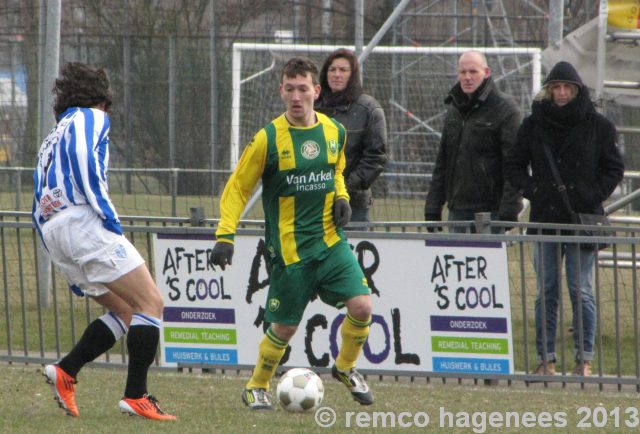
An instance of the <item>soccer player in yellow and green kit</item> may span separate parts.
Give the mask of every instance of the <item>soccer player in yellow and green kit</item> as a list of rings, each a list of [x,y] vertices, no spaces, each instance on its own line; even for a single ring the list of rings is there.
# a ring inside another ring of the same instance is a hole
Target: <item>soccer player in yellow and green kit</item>
[[[223,269],[232,261],[236,228],[249,196],[260,178],[263,186],[262,199],[266,221],[265,238],[270,276],[270,284],[265,309],[265,320],[271,324],[260,344],[257,363],[242,395],[243,402],[252,409],[272,409],[269,382],[301,320],[306,306],[314,294],[318,294],[322,301],[339,308],[346,306],[347,314],[341,326],[342,343],[332,371],[333,376],[347,386],[356,401],[364,405],[373,404],[373,396],[363,377],[355,369],[356,360],[368,336],[372,307],[367,281],[349,247],[342,230],[350,218],[349,198],[342,173],[345,166],[344,148],[346,135],[344,127],[336,121],[312,109],[320,91],[317,67],[308,58],[294,57],[287,62],[282,70],[279,91],[287,111],[262,128],[247,146],[234,172],[227,183],[220,201],[221,217],[216,233],[217,242],[214,247],[212,261]]]

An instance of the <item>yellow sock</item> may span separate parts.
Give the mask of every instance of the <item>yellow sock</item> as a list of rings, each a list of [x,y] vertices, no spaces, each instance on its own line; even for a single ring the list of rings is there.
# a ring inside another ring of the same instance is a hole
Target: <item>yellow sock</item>
[[[270,327],[260,342],[259,349],[259,355],[252,375],[246,387],[250,389],[259,388],[269,389],[269,382],[286,350],[288,343],[280,339],[272,332]]]
[[[360,321],[347,314],[341,326],[341,333],[342,341],[336,362],[336,366],[338,370],[346,372],[355,367],[357,359],[369,333],[370,318],[366,321]]]

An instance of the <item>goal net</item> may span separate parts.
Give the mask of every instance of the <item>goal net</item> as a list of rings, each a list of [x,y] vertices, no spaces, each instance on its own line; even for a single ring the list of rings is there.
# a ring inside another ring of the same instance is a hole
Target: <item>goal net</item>
[[[459,55],[470,47],[428,47],[376,46],[361,66],[364,91],[377,99],[385,110],[388,136],[387,150],[389,162],[385,171],[373,187],[376,200],[374,219],[379,221],[422,220],[424,201],[437,152],[446,106],[443,101],[456,79],[456,66]],[[284,44],[235,43],[233,49],[230,168],[234,167],[242,150],[255,133],[283,111],[283,104],[278,95],[279,74],[284,63],[292,56],[303,55],[313,59],[320,69],[328,53],[343,46]],[[494,80],[499,88],[514,98],[524,114],[530,110],[531,98],[539,88],[541,69],[540,48],[515,48],[475,47],[486,55]]]

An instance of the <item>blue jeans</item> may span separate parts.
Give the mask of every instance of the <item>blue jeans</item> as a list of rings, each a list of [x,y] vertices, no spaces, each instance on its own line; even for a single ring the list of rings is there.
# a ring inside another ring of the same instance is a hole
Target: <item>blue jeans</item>
[[[565,257],[566,277],[573,312],[572,320],[574,347],[574,355],[576,360],[592,361],[593,357],[596,325],[596,308],[593,293],[593,268],[597,250],[580,248],[577,244],[567,243],[536,243],[534,249],[534,266],[537,274],[538,292],[535,305],[536,339],[536,348],[540,361],[542,361],[543,347],[543,310],[546,318],[546,361],[556,361],[555,344],[557,324],[561,268],[562,258]],[[579,315],[581,315],[583,354],[580,356],[580,340]],[[580,297],[581,313],[579,309],[579,299]],[[542,299],[544,289],[544,304]]]
[[[476,211],[470,210],[455,210],[449,209],[448,214],[448,221],[474,221]],[[453,233],[466,233],[468,229],[467,227],[450,227],[449,231]],[[491,212],[491,220],[499,220],[499,213],[496,211]],[[492,233],[494,234],[503,233],[503,228],[492,227]],[[471,233],[476,233],[475,226],[471,228]]]

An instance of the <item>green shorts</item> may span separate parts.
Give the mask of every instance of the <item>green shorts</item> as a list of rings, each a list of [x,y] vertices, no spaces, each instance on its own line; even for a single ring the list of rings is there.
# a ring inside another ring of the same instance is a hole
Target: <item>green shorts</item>
[[[302,266],[286,268],[280,265],[275,265],[270,276],[270,283],[265,310],[265,318],[268,322],[289,325],[299,325],[305,309],[314,294],[318,294],[321,300],[327,304],[339,308],[343,307],[346,301],[358,295],[369,295],[370,291],[365,277],[355,257],[346,241],[342,240],[330,248],[328,255],[324,259],[312,261]]]

